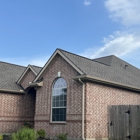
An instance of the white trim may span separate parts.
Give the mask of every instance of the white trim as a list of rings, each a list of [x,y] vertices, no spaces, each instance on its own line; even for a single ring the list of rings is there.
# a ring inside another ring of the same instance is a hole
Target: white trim
[[[56,124],[54,123],[59,123],[66,124],[66,121],[52,121],[49,123]]]
[[[86,140],[108,140],[108,138],[86,138]]]
[[[23,90],[18,90],[20,91],[16,90],[12,90],[4,89],[0,89],[0,92],[9,93],[16,93],[17,95],[17,93],[21,94],[25,94],[26,92]]]
[[[59,71],[57,75],[57,77],[60,77],[61,76],[61,72]]]
[[[28,66],[21,76],[17,82],[17,84],[20,84],[21,81],[29,69],[35,74],[36,77],[37,74],[29,64]]]
[[[56,109],[59,108],[67,108],[67,106],[64,107],[51,107],[55,109],[56,108]]]
[[[63,53],[60,52],[62,51],[56,50],[53,55],[52,55],[48,61],[44,66],[43,68],[34,80],[35,83],[42,75],[48,66],[57,54],[58,54],[66,60],[74,69],[82,75],[83,74],[84,74],[77,66],[76,68],[76,64],[75,66]]]
[[[84,134],[85,132],[85,128],[84,130],[85,124],[85,86],[84,82],[82,82],[82,81],[79,77],[79,82],[81,82],[82,84],[82,139],[84,140],[85,138]]]
[[[32,83],[29,83],[29,85],[28,87],[42,87],[43,85],[43,81],[42,81],[38,83],[37,82],[35,83],[30,82]]]
[[[63,107],[54,107],[52,105],[53,104],[52,98],[53,99],[53,90],[54,90],[54,85],[56,81],[58,80],[59,78],[56,79],[53,81],[52,90],[51,90],[51,114],[50,117],[51,117],[51,119],[50,119],[50,123],[66,123],[66,121],[52,121],[52,110],[56,108],[66,108],[66,111],[67,111],[67,92],[66,92],[66,106]],[[66,87],[64,87],[65,88],[67,89],[67,83],[66,80],[63,78],[65,80],[66,83]],[[59,89],[59,88],[56,88],[56,89]],[[66,112],[66,115],[67,115],[67,112]],[[61,77],[60,77],[61,78]],[[62,87],[63,88],[63,87]]]
[[[135,91],[140,91],[140,88],[132,86],[119,83],[111,81],[105,80],[100,78],[87,75],[79,75],[81,76],[77,76],[72,79],[79,80],[79,78],[83,80],[87,80],[94,81],[99,83],[103,83],[108,85],[112,85],[118,87],[124,88],[125,89],[129,89]]]

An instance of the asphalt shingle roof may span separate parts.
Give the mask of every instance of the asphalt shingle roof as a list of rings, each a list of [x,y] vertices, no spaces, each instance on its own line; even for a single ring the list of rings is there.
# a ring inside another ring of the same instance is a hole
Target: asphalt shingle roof
[[[91,77],[99,78],[103,80],[107,80],[111,82],[115,82],[117,83],[135,87],[138,88],[139,88],[140,84],[140,71],[139,69],[124,61],[113,55],[95,59],[89,59],[72,53],[59,49],[58,50],[66,57],[77,67],[86,75],[93,76]],[[19,90],[23,88],[16,83],[19,78],[23,73],[25,71],[26,67],[21,66],[3,62],[0,62],[0,89]],[[42,68],[36,66],[30,65],[38,75],[39,71],[40,72]]]
[[[38,74],[42,68],[43,67],[33,66],[35,65],[30,65],[34,71]]]
[[[132,86],[139,88],[140,86],[140,71],[139,69],[124,61],[113,55],[97,59],[89,59],[72,53],[59,49],[63,55],[64,55],[75,65],[86,75],[87,75],[99,78],[105,80],[107,80],[111,82],[114,82],[127,85]]]
[[[26,67],[21,66],[8,63],[2,62],[0,62],[0,89],[16,90],[20,90],[22,89],[18,84],[17,86],[16,82],[24,71]]]

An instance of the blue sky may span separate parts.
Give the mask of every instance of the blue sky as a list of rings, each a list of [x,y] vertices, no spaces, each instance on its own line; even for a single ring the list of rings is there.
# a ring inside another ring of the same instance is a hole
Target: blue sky
[[[95,58],[110,55],[115,55],[137,67],[140,68],[140,4],[140,0],[20,0],[0,0],[0,61],[4,61],[7,62],[26,66],[29,64],[43,66],[55,50],[56,48],[60,48],[77,54],[85,56],[89,58]]]

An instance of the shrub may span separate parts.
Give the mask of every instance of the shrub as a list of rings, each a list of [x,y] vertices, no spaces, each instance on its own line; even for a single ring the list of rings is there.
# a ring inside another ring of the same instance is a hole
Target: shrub
[[[35,130],[30,128],[24,127],[18,131],[17,132],[17,133],[12,134],[12,140],[36,140],[37,138]]]
[[[11,135],[5,134],[3,134],[3,140],[11,140]]]
[[[62,134],[58,134],[57,137],[59,140],[67,140],[68,134],[67,133],[63,134],[65,133],[60,133]]]
[[[3,136],[1,134],[0,136],[0,140],[3,140]]]
[[[39,130],[37,130],[37,137],[41,138],[45,138],[46,137],[46,133],[45,130],[41,129]]]

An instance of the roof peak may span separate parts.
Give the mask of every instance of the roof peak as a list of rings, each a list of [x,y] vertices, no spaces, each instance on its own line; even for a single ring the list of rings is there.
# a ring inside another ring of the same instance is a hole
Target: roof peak
[[[109,65],[110,67],[110,64],[108,64],[98,61],[95,60],[97,59],[101,59],[109,57],[113,57],[111,58],[116,57],[115,55],[111,55],[97,58],[93,59],[91,59],[87,57],[76,54],[62,49],[58,48],[55,50],[57,50],[71,54],[85,59],[92,61],[94,61],[101,64],[105,65]]]
[[[38,68],[42,68],[42,67],[34,65],[29,64],[29,66],[38,67]]]
[[[93,59],[91,60],[102,64],[104,64],[110,66],[111,66],[113,57],[116,57],[113,55],[108,55],[110,56],[106,56],[98,58]]]
[[[78,56],[79,57],[81,57],[92,61],[93,60],[89,58],[81,55],[70,52],[65,50],[61,49],[58,48],[57,50],[66,52],[67,53]]]

